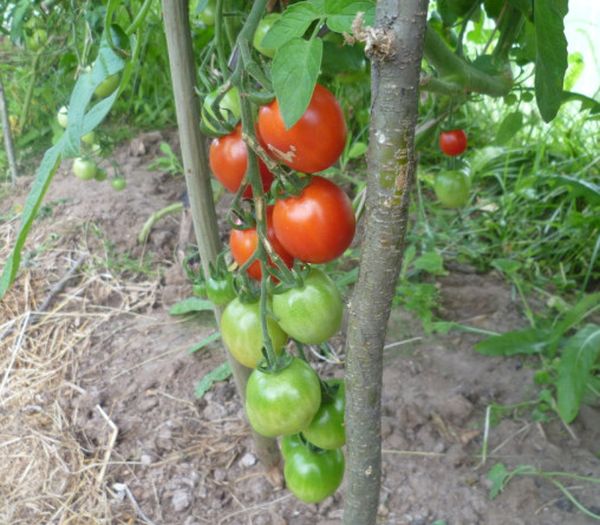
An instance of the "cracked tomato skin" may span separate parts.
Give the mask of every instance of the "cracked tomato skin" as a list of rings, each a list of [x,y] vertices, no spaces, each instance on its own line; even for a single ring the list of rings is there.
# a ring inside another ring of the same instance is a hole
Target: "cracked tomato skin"
[[[232,255],[235,261],[241,266],[252,256],[258,245],[258,235],[255,227],[247,230],[240,230],[232,229],[230,233],[230,247]],[[267,207],[267,237],[274,251],[281,258],[288,268],[292,267],[294,259],[285,249],[281,244],[275,235],[274,229],[272,224],[273,206]],[[247,272],[250,277],[256,280],[260,280],[262,276],[261,262],[257,259],[248,267]],[[271,267],[275,265],[271,261]]]
[[[253,303],[244,303],[238,298],[234,298],[227,306],[223,312],[221,319],[221,335],[224,343],[234,358],[243,365],[249,368],[255,368],[262,358],[263,338],[261,325],[260,306],[258,301]],[[267,328],[275,353],[280,353],[289,338],[274,319],[267,318]]]
[[[441,131],[439,139],[439,145],[442,152],[449,156],[456,156],[461,154],[467,149],[467,137],[465,132],[461,129],[453,129],[455,130]]]
[[[313,176],[311,181],[298,196],[292,196],[275,202],[273,216],[273,222],[275,234],[285,249],[294,257],[308,263],[324,263],[339,257],[350,245],[354,236],[356,224],[351,201],[341,188],[332,182],[320,176]]]
[[[257,368],[252,372],[247,382],[245,406],[248,419],[253,429],[262,436],[273,437],[298,433],[308,426],[321,405],[321,390],[319,377],[309,364],[299,358],[292,358],[291,363],[285,368],[274,373],[269,373]]]
[[[247,148],[242,138],[241,125],[238,125],[230,134],[212,140],[209,149],[209,161],[212,172],[216,179],[229,191],[233,193],[237,192],[245,175],[247,167]],[[264,192],[269,190],[274,178],[272,174],[262,160],[258,159],[259,167]],[[243,192],[243,198],[251,198],[253,194],[249,185]]]
[[[343,112],[339,104],[331,92],[321,85],[317,84],[306,112],[290,129],[286,129],[277,100],[260,108],[258,118],[258,133],[270,156],[293,169],[305,173],[315,173],[327,169],[337,161],[345,146],[347,132]]]
[[[334,493],[340,485],[343,479],[345,464],[344,456],[341,449],[331,450],[313,450],[308,445],[302,444],[291,449],[285,458],[284,475],[287,487],[298,499],[307,503],[318,503]]]
[[[327,450],[333,450],[342,447],[345,443],[345,429],[344,422],[345,400],[345,386],[343,381],[339,380],[328,380],[327,383],[333,389],[332,396],[323,397],[322,403],[317,413],[309,426],[302,433],[306,440],[319,448]]]
[[[338,331],[341,325],[343,312],[343,304],[341,296],[334,282],[321,270],[313,267],[308,276],[304,279],[303,286],[289,289],[282,293],[273,295],[273,312],[283,330],[299,342],[306,344],[320,344],[325,342]]]

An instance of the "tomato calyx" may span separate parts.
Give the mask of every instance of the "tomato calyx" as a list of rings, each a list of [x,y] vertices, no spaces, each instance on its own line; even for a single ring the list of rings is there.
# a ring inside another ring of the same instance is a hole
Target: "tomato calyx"
[[[285,352],[280,353],[282,354],[277,355],[274,361],[270,362],[266,349],[263,346],[262,352],[263,354],[263,358],[257,366],[256,368],[262,372],[269,374],[276,374],[280,372],[291,365],[294,360],[293,356]]]

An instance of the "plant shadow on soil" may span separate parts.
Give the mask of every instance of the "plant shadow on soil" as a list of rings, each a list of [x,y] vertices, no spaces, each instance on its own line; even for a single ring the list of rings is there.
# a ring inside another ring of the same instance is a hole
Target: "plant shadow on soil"
[[[0,522],[9,524],[66,523],[94,523],[330,525],[341,524],[343,489],[317,506],[300,503],[283,488],[271,485],[254,456],[243,411],[231,380],[218,383],[200,400],[194,397],[195,382],[225,359],[217,343],[191,355],[186,350],[216,329],[208,313],[184,320],[170,317],[165,310],[178,299],[191,295],[191,287],[174,259],[179,232],[179,216],[172,216],[158,223],[145,247],[136,244],[136,237],[149,214],[179,199],[184,190],[183,180],[147,169],[161,139],[177,145],[172,133],[149,133],[116,150],[113,157],[127,177],[128,188],[117,194],[106,184],[76,181],[65,166],[59,171],[47,197],[51,219],[38,219],[26,249],[46,245],[44,253],[31,259],[2,308],[2,323],[22,315],[46,297],[49,287],[67,272],[76,254],[86,256],[86,268],[63,291],[45,317],[58,327],[58,314],[86,312],[86,320],[65,324],[65,333],[83,332],[77,352],[70,352],[66,366],[44,371],[45,383],[24,374],[27,367],[19,353],[47,351],[48,346],[16,349],[18,331],[0,343],[3,356],[15,354],[5,378],[9,398],[0,397],[0,442],[6,453],[0,457],[0,471],[11,474],[0,485]],[[492,403],[511,404],[535,398],[531,369],[518,358],[503,359],[480,356],[471,349],[478,337],[464,333],[433,337],[421,334],[419,321],[399,309],[391,315],[385,359],[382,432],[384,453],[380,523],[394,525],[427,525],[439,519],[450,525],[485,524],[593,524],[551,483],[536,477],[516,477],[494,501],[488,497],[487,471],[498,461],[511,468],[524,463],[540,469],[600,477],[600,411],[586,406],[569,433],[558,421],[542,424],[525,417],[506,417],[490,429],[487,463],[480,466],[485,410]],[[454,273],[440,280],[443,318],[501,332],[525,325],[508,286],[495,276]],[[129,283],[111,277],[123,253],[135,262],[149,256],[152,267],[163,270],[131,278]],[[599,512],[600,495],[593,485],[566,483],[583,504]],[[33,302],[20,300],[25,275],[31,276]],[[51,455],[45,446],[32,446],[42,433],[56,445]],[[320,364],[323,374],[341,376],[343,368]],[[49,323],[22,328],[31,339]],[[22,201],[27,190],[24,183],[8,206]],[[13,238],[16,223],[2,226],[7,239]],[[60,418],[32,418],[31,413],[60,414]],[[47,490],[43,476],[58,482]],[[32,475],[25,477],[29,457]],[[103,264],[93,258],[103,251]],[[43,243],[54,233],[52,245]],[[113,246],[108,254],[106,240]]]

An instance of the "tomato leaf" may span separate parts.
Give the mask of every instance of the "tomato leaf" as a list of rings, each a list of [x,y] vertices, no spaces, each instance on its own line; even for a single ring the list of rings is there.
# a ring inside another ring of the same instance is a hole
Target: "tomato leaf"
[[[537,0],[534,4],[534,19],[537,47],[535,66],[535,90],[538,107],[544,121],[549,122],[555,117],[561,105],[564,75],[567,68],[567,41],[564,34],[564,25],[563,20],[568,11],[568,0]]]
[[[312,22],[321,16],[320,12],[315,6],[308,2],[304,1],[290,6],[284,11],[282,15],[273,25],[262,41],[261,45],[266,48],[277,49],[290,40],[303,36]]]
[[[364,24],[371,27],[374,23],[375,17],[375,6],[373,1],[353,1],[349,2],[346,0],[325,0],[325,10],[327,18],[327,25],[330,30],[339,33],[347,33],[352,34],[352,23],[358,12],[364,12]]]
[[[219,340],[221,336],[219,332],[214,332],[191,347],[186,351],[191,354],[206,347],[211,343]]]
[[[504,487],[510,476],[510,473],[502,463],[497,463],[488,471],[487,478],[490,482],[490,491],[489,493],[490,499],[493,499],[499,495],[502,491]]]
[[[207,311],[212,311],[214,306],[211,301],[197,297],[189,297],[172,305],[169,310],[169,314],[175,316],[179,315],[183,315],[194,312]]]
[[[503,120],[496,134],[495,143],[499,145],[505,145],[522,127],[523,115],[519,110],[508,114]]]
[[[563,350],[558,367],[557,394],[557,407],[559,415],[567,423],[572,422],[576,417],[587,386],[588,380],[593,367],[600,356],[600,326],[591,324],[578,331],[568,342]]]
[[[196,384],[195,393],[196,397],[200,398],[217,382],[226,380],[232,375],[232,371],[228,362],[226,362],[204,375],[200,381]]]
[[[323,44],[320,39],[306,40],[299,38],[294,38],[279,48],[274,58],[272,66],[272,73],[273,85],[285,126],[289,129],[297,122],[304,113],[311,99],[319,73],[322,58]]]
[[[530,328],[522,330],[509,332],[497,336],[493,336],[477,343],[474,348],[478,352],[484,355],[499,356],[510,356],[520,354],[530,355],[542,353],[549,344],[550,334],[547,330],[543,330]]]

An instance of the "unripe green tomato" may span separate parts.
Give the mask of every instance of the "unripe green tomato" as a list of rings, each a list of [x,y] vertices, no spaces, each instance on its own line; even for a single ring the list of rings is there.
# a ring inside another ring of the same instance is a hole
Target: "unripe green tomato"
[[[223,120],[228,120],[233,115],[234,119],[239,120],[241,113],[241,104],[239,92],[237,87],[233,87],[226,92],[219,102],[219,111],[220,115],[218,118],[213,111],[212,106],[217,97],[218,91],[217,89],[208,94],[204,100],[202,111],[203,120],[205,125],[211,132],[216,133],[216,129],[205,116],[207,114],[215,118]]]
[[[434,184],[434,190],[437,197],[441,204],[448,208],[459,208],[465,206],[469,200],[470,184],[469,177],[463,172],[454,170],[441,172],[435,177]]]
[[[89,180],[94,178],[96,174],[97,169],[96,165],[93,161],[79,157],[73,161],[72,170],[75,175],[79,178],[83,180]]]
[[[107,174],[106,170],[99,168],[97,168],[94,178],[95,180],[101,182],[107,179]]]
[[[98,98],[105,98],[112,94],[117,88],[119,84],[120,79],[118,74],[113,74],[108,77],[97,86],[94,93]]]
[[[46,30],[40,28],[34,30],[31,37],[27,39],[27,44],[30,49],[35,52],[39,51],[43,46],[47,43],[48,37]]]
[[[113,179],[112,178],[111,185],[115,191],[122,191],[126,186],[126,181],[125,179],[121,177],[118,177]]]
[[[255,368],[263,357],[262,350],[264,343],[261,322],[259,302],[245,303],[238,298],[234,298],[227,306],[223,312],[221,319],[221,335],[224,343],[234,358],[243,365],[249,368]],[[267,321],[267,329],[275,352],[280,354],[288,339],[287,335],[275,320],[269,317]]]
[[[95,133],[96,132],[92,131],[88,133],[81,136],[81,141],[89,145],[93,145],[95,141]]]
[[[66,106],[62,106],[59,110],[56,117],[59,125],[64,128],[67,128],[68,124],[68,109]]]
[[[313,419],[311,423],[302,433],[306,440],[319,448],[327,450],[333,450],[342,447],[345,443],[345,427],[344,422],[345,400],[345,386],[343,381],[337,380],[328,380],[327,383],[331,388],[332,391],[331,396],[324,396],[320,407]]]
[[[270,58],[274,56],[277,49],[267,48],[262,45],[262,41],[273,25],[282,15],[279,13],[269,13],[259,23],[253,37],[253,47],[262,54]]]

